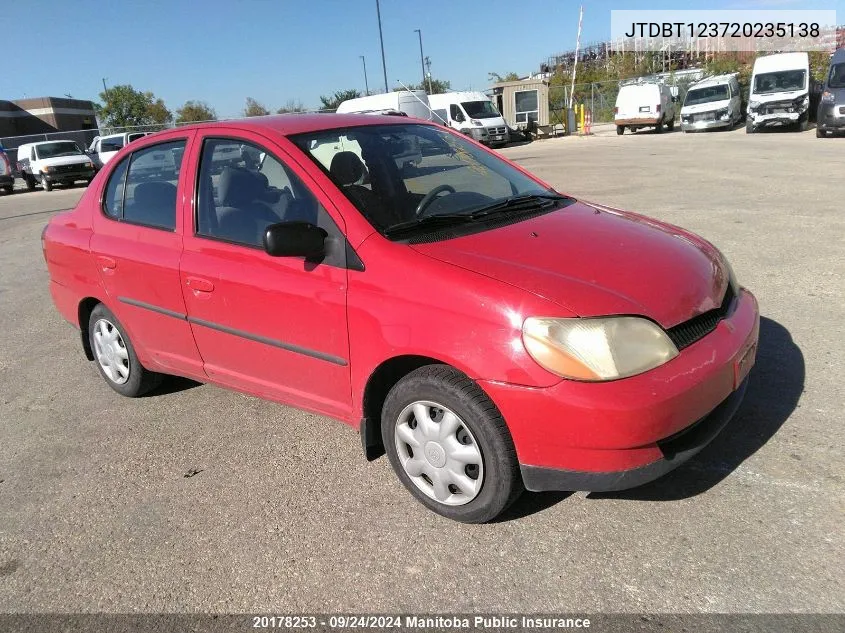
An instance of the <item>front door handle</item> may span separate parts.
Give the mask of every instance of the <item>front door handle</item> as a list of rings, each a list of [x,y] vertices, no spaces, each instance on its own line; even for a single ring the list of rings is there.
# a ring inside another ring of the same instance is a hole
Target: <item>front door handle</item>
[[[199,292],[212,292],[214,289],[214,284],[210,281],[206,279],[197,277],[189,276],[186,280],[186,285],[193,290]]]
[[[108,270],[116,268],[117,264],[116,260],[110,257],[104,256],[97,256],[97,261],[100,266],[103,270]]]

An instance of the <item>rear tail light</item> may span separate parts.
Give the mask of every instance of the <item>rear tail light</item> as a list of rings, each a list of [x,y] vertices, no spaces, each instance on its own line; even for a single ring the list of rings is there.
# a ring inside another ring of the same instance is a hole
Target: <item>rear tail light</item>
[[[656,112],[658,113],[661,112],[661,104],[657,104],[656,108]]]

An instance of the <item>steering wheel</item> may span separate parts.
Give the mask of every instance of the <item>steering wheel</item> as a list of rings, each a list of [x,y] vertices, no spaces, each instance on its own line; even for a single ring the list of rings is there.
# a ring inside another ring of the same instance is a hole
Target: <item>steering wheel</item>
[[[439,194],[444,192],[453,193],[457,191],[450,185],[440,185],[431,190],[428,194],[425,195],[416,208],[415,214],[418,218],[423,214],[424,210],[432,203]]]

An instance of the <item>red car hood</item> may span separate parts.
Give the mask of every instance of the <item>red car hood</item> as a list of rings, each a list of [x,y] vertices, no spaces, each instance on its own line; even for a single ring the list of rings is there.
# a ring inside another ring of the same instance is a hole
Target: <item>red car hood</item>
[[[668,328],[720,305],[729,279],[729,273],[717,250],[705,240],[676,227],[634,214],[579,202],[568,207],[507,226],[439,242],[413,245],[417,252],[507,283],[553,301],[579,316],[593,316],[613,314],[635,314],[647,316]]]

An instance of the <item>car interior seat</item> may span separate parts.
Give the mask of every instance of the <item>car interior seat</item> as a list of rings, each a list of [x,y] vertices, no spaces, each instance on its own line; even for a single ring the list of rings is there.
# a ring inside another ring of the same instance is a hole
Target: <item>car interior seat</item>
[[[124,218],[130,221],[135,221],[145,224],[170,228],[175,228],[176,202],[177,187],[171,183],[163,181],[140,182],[134,189],[131,203],[127,204],[124,210]]]
[[[280,218],[269,205],[262,202],[267,190],[266,179],[262,180],[258,174],[244,169],[226,166],[221,173],[218,184],[219,205],[216,209],[217,223],[217,236],[235,241],[258,245],[262,244],[262,236],[265,228],[270,224],[281,222]]]

